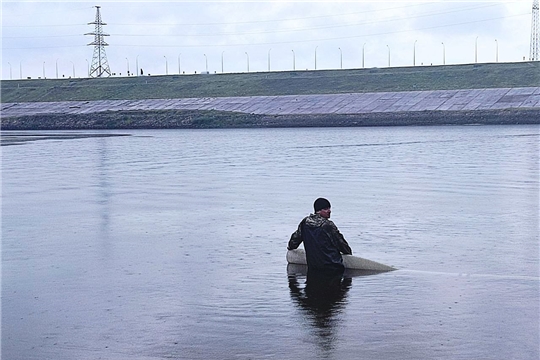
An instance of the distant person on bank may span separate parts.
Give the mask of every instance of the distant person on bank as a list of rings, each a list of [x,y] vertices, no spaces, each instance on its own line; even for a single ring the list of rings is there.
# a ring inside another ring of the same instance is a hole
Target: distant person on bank
[[[296,249],[303,241],[306,255],[308,270],[314,270],[338,272],[344,272],[342,253],[352,255],[352,250],[334,223],[330,220],[331,208],[330,202],[326,199],[322,198],[318,198],[314,203],[314,213],[304,218],[300,223],[297,230],[292,234],[287,247],[288,250]]]

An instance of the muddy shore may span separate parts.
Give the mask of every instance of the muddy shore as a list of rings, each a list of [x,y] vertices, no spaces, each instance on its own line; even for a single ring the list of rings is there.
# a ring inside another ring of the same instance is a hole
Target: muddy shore
[[[52,114],[2,118],[2,130],[88,130],[111,129],[199,129],[222,128],[255,128],[278,127],[347,127],[370,126],[418,126],[441,125],[495,125],[540,124],[540,109],[506,109],[504,110],[468,111],[434,111],[350,114],[296,115],[266,115],[239,113],[219,111],[163,110],[157,111],[111,111],[88,114]]]

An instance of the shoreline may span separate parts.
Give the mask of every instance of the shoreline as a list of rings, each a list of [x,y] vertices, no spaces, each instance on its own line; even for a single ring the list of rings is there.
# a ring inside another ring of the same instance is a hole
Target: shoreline
[[[135,129],[213,129],[236,128],[331,127],[407,126],[483,125],[521,125],[540,124],[540,108],[526,108],[524,109],[510,109],[459,111],[415,111],[348,114],[308,114],[270,115],[209,110],[155,110],[109,111],[85,114],[45,114],[2,118],[2,130],[112,130]]]

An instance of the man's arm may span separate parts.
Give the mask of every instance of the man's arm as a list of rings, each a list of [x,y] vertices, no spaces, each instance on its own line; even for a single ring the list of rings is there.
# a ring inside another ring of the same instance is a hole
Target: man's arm
[[[334,243],[341,253],[349,255],[352,255],[352,250],[342,234],[340,232],[337,227],[332,221],[328,220],[327,229],[330,231],[326,231]]]
[[[303,240],[302,233],[302,226],[304,222],[304,220],[298,225],[298,229],[292,234],[289,242],[287,248],[288,250],[292,250],[298,248],[300,244],[301,244]]]

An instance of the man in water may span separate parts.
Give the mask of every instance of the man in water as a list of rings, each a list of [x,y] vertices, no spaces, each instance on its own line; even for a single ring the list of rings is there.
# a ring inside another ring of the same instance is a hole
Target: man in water
[[[296,249],[303,241],[306,254],[306,258],[308,266],[308,270],[317,270],[337,272],[343,272],[344,268],[342,254],[352,254],[352,250],[334,223],[330,220],[331,208],[330,202],[326,199],[322,198],[318,198],[314,203],[314,214],[311,214],[302,220],[299,225],[297,230],[293,233],[287,247],[289,250]]]

